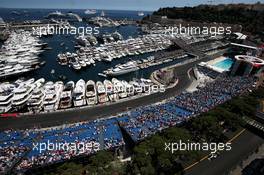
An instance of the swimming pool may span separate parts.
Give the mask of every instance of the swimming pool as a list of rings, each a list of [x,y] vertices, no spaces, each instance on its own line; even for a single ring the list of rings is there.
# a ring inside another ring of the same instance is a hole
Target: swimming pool
[[[234,62],[231,58],[227,58],[225,59],[220,61],[215,63],[215,64],[212,65],[218,68],[222,69],[226,71],[229,71],[232,66],[232,65]]]

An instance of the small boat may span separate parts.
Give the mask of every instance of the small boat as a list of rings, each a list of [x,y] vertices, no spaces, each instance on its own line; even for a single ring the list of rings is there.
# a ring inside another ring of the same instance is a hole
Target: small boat
[[[98,73],[98,75],[103,77],[107,77],[106,74],[100,73]]]

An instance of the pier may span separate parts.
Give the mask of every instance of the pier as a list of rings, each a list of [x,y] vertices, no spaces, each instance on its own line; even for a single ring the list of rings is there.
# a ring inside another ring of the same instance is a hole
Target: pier
[[[43,27],[47,26],[47,25],[56,27],[60,25],[59,23],[55,23],[49,20],[28,20],[30,21],[18,22],[9,22],[4,24],[6,25],[0,25],[0,31],[9,30],[25,29],[28,30],[32,29],[33,27],[37,28],[38,27]]]

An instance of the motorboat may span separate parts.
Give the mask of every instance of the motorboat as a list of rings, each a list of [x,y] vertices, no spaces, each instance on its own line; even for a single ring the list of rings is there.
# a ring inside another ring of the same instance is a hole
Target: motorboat
[[[73,81],[71,81],[67,82],[64,86],[64,88],[61,94],[60,95],[60,99],[59,108],[61,109],[70,108],[72,105],[72,95],[75,84]]]
[[[135,91],[134,86],[130,84],[126,81],[122,80],[121,83],[122,81],[123,87],[124,87],[126,92],[127,92],[127,96],[133,96],[135,92],[133,91]]]
[[[104,79],[104,83],[103,81],[106,90],[107,96],[108,94],[109,99],[111,102],[115,102],[118,101],[119,97],[117,94],[117,93],[114,92],[114,87],[111,81],[110,81],[106,79],[105,81]]]
[[[73,91],[73,102],[75,107],[79,106],[83,106],[86,105],[86,97],[85,92],[86,94],[85,87],[85,81],[82,79],[80,79],[76,84],[76,85]]]
[[[122,82],[115,78],[112,78],[112,83],[114,87],[114,92],[118,94],[120,99],[122,98],[126,98],[127,96],[126,88],[123,86]]]
[[[97,81],[96,86],[97,88],[98,102],[101,104],[105,103],[109,101],[108,96],[107,96],[105,87],[101,81]]]
[[[66,55],[64,54],[58,54],[58,60],[61,65],[67,65],[68,63],[68,59]]]
[[[116,30],[113,34],[112,32],[112,37],[113,37],[115,41],[122,40],[123,40],[123,36],[118,32]]]
[[[96,105],[98,102],[97,91],[96,86],[94,81],[90,80],[86,83],[86,95],[87,105],[91,106],[92,105]]]
[[[77,62],[72,62],[72,67],[76,70],[80,70],[81,69],[81,65],[76,61]]]

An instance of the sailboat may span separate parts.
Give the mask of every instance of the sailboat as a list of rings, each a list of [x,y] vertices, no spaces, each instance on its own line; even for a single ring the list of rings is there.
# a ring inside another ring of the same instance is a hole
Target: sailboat
[[[105,12],[103,11],[101,11],[101,17],[104,17],[105,16]]]

